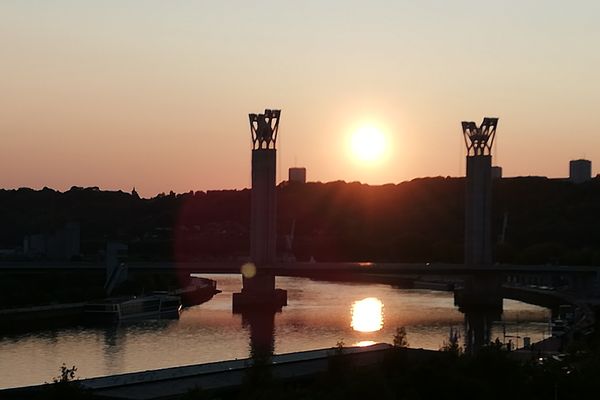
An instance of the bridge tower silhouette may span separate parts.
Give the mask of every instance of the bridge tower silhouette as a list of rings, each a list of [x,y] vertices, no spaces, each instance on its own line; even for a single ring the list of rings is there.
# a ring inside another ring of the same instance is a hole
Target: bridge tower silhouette
[[[276,144],[281,111],[267,109],[261,114],[249,114],[249,118],[252,144],[252,158],[251,162],[252,174],[251,202],[250,253],[251,263],[246,265],[242,268],[243,286],[241,293],[234,293],[233,300],[234,311],[240,311],[246,308],[252,309],[261,308],[280,308],[287,303],[287,294],[285,290],[275,288],[275,275],[268,270],[276,263]]]
[[[496,132],[498,118],[489,118],[485,117],[479,127],[475,122],[462,122],[462,129],[467,150],[466,163],[466,184],[465,247],[465,263],[466,267],[478,268],[491,266],[492,262],[491,237],[491,196],[492,174],[492,147]]]
[[[455,303],[465,315],[465,344],[467,352],[475,352],[482,346],[489,344],[492,324],[501,318],[503,303],[500,278],[491,271],[492,261],[491,220],[492,172],[492,150],[498,119],[485,117],[479,127],[475,122],[462,122],[462,129],[467,150],[466,163],[465,231],[464,262],[466,267],[474,272],[464,280],[464,287],[460,290],[455,291]]]

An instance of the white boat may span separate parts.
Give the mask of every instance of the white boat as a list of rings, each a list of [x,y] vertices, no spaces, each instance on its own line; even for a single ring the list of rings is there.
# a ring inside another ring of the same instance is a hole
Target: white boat
[[[119,321],[139,319],[147,319],[178,318],[182,307],[181,298],[177,296],[162,294],[151,294],[151,295],[135,297],[115,297],[86,303],[84,307],[84,314],[87,319],[93,322],[106,321]]]

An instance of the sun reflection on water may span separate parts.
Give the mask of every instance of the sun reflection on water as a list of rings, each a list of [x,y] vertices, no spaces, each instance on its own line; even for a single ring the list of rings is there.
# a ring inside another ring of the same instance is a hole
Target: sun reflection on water
[[[355,342],[354,346],[362,347],[366,347],[371,346],[376,344],[376,342],[374,341],[361,341],[356,343]]]
[[[379,299],[372,297],[353,302],[351,312],[352,318],[351,325],[354,330],[361,332],[373,332],[381,330],[383,326],[383,304]]]

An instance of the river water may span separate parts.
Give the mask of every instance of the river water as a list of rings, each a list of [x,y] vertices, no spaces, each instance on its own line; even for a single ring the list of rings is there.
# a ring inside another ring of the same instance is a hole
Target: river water
[[[144,321],[100,328],[77,326],[44,331],[6,335],[0,334],[0,388],[38,384],[51,381],[57,375],[62,364],[77,367],[77,377],[82,378],[247,357],[250,350],[250,327],[242,321],[242,316],[231,312],[232,293],[240,291],[241,275],[201,275],[217,280],[219,289],[223,290],[208,302],[184,310],[179,320]],[[305,278],[277,277],[277,287],[288,290],[288,306],[275,315],[273,334],[275,354],[319,348],[333,347],[341,341],[346,345],[367,345],[374,342],[392,342],[397,327],[405,327],[410,348],[439,349],[447,339],[451,328],[458,329],[464,338],[464,315],[454,306],[452,293],[424,290],[407,290],[394,288],[388,285],[312,281]],[[529,336],[534,341],[542,340],[549,335],[550,310],[516,301],[504,300],[504,310],[501,321],[494,323],[491,337],[506,341]]]

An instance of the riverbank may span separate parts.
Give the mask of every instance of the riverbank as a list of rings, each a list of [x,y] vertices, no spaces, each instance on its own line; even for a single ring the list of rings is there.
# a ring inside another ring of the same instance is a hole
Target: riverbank
[[[382,343],[366,347],[358,347],[321,349],[270,356],[263,361],[250,358],[132,373],[80,380],[72,383],[81,393],[94,398],[153,400],[179,398],[199,390],[216,395],[230,395],[239,390],[258,375],[283,382],[295,382],[313,378],[320,374],[327,374],[338,368],[370,368],[385,362],[395,350],[390,344]],[[7,399],[32,399],[41,398],[53,390],[51,385],[39,385],[0,391],[0,397]],[[420,363],[430,361],[435,358],[449,356],[441,352],[429,350],[404,348],[401,353],[404,360],[413,363]]]
[[[600,384],[596,378],[600,368],[598,336],[577,342],[577,350],[559,357],[533,357],[525,359],[513,352],[507,352],[493,345],[484,348],[474,355],[463,355],[453,344],[448,344],[440,351],[396,347],[386,344],[379,344],[367,347],[333,348],[277,355],[265,358],[234,360],[74,381],[67,379],[53,385],[42,385],[0,391],[0,398],[11,400],[33,400],[53,398],[68,399],[158,400],[175,399],[183,400],[284,398],[288,400],[303,399],[362,399],[376,397],[382,399],[526,399],[531,400],[552,398],[571,399],[587,398],[600,389]]]

